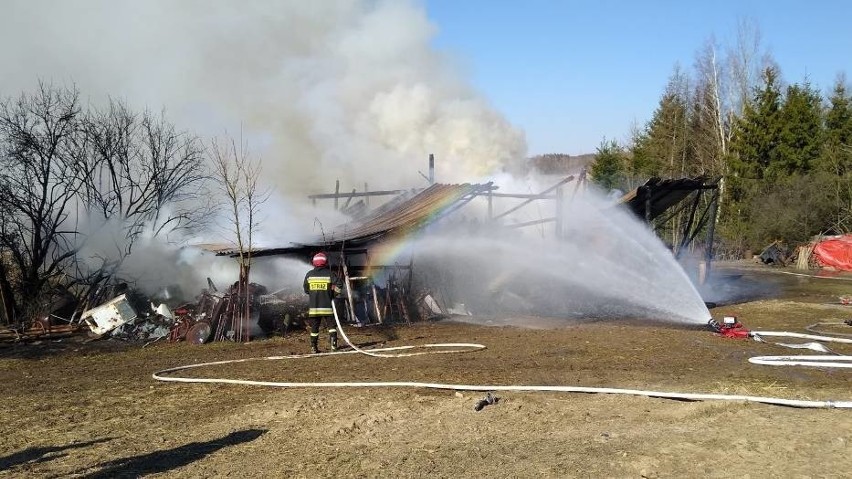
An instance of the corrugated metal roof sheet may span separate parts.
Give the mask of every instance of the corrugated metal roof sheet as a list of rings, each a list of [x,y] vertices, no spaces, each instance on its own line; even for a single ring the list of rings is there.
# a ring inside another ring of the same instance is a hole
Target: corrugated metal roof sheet
[[[219,255],[225,255],[238,254],[238,250],[237,247],[231,244],[217,243],[203,243],[199,244],[194,244],[190,245],[190,247],[199,249]]]
[[[412,197],[399,203],[393,202],[362,219],[355,225],[347,224],[335,229],[331,238],[349,241],[358,241],[389,233],[407,232],[416,230],[448,213],[464,199],[470,199],[478,193],[486,191],[491,187],[491,183],[487,185],[469,184],[435,184]]]
[[[359,220],[336,227],[323,238],[318,238],[312,242],[297,244],[288,247],[256,249],[252,254],[256,257],[293,254],[308,254],[319,249],[358,248],[387,235],[404,235],[418,230],[459,208],[477,195],[494,189],[491,182],[484,184],[435,184],[415,194],[405,193],[392,200]]]

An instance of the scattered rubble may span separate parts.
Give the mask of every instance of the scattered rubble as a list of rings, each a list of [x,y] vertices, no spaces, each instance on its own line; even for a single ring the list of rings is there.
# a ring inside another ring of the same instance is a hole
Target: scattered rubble
[[[58,324],[49,316],[44,316],[33,321],[27,324],[18,323],[4,328],[0,328],[0,341],[13,341],[17,342],[29,340],[62,338],[70,335],[77,334],[86,329],[84,325],[78,324]]]
[[[103,287],[87,300],[72,306],[67,313],[71,319],[63,319],[59,325],[48,315],[41,319],[0,331],[0,340],[20,341],[38,338],[89,332],[90,340],[115,339],[149,344],[161,340],[172,342],[186,341],[195,345],[214,341],[243,341],[306,329],[308,300],[300,285],[270,293],[264,285],[250,283],[242,295],[236,282],[221,292],[209,278],[208,285],[191,303],[176,304],[174,296],[166,295],[163,300],[171,302],[157,305],[148,297],[122,283]],[[410,279],[401,274],[390,274],[379,288],[369,276],[346,277],[350,292],[335,299],[342,323],[356,326],[435,319],[451,314],[471,314],[463,305],[444,306],[442,298],[422,287],[411,292]]]
[[[265,286],[253,283],[249,284],[247,294],[248,306],[238,291],[238,284],[234,283],[224,292],[219,291],[209,279],[209,288],[202,291],[193,304],[183,304],[172,311],[165,303],[156,306],[151,302],[150,311],[137,315],[121,296],[98,307],[102,318],[110,312],[109,321],[101,321],[105,326],[94,325],[91,331],[103,335],[103,329],[113,326],[109,331],[111,337],[120,339],[151,342],[165,338],[172,342],[185,341],[195,344],[203,344],[210,341],[246,341],[253,337],[272,335],[278,327],[276,316],[304,311],[306,303],[302,294],[297,297],[293,295],[284,298],[268,294]],[[118,306],[124,306],[123,314],[119,314]],[[245,316],[244,311],[248,312],[248,321],[242,320]]]

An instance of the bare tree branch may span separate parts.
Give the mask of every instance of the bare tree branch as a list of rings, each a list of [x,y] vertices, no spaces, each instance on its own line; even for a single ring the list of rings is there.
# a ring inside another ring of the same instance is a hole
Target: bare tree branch
[[[82,154],[81,143],[77,137],[81,128],[81,114],[77,89],[61,89],[41,82],[38,90],[30,95],[24,94],[15,100],[7,99],[0,104],[0,201],[0,223],[0,253],[11,260],[11,267],[4,268],[5,284],[13,284],[8,275],[17,275],[17,294],[12,302],[16,315],[28,315],[36,313],[42,305],[43,294],[74,252],[69,246],[67,230],[61,229],[69,217],[74,199],[82,184],[78,161]],[[9,302],[4,291],[4,302]],[[6,311],[7,319],[12,312]]]
[[[80,108],[78,90],[57,88],[42,82],[36,92],[0,102],[0,273],[0,293],[4,318],[25,317],[38,313],[43,306],[44,293],[59,284],[80,284],[92,281],[102,281],[116,273],[124,258],[131,253],[135,241],[144,233],[158,235],[199,224],[203,219],[200,213],[210,202],[199,197],[207,177],[202,143],[194,135],[178,130],[160,114],[135,113],[122,102],[111,100],[104,110],[91,109],[86,113]],[[110,271],[90,271],[78,255],[78,250],[94,232],[79,231],[80,218],[96,219],[120,225],[122,238],[115,240],[115,253],[108,253],[99,266]]]

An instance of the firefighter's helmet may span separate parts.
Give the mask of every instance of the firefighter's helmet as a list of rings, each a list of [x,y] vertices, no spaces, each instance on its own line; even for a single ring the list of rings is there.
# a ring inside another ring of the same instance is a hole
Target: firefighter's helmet
[[[320,253],[315,254],[312,259],[312,265],[315,267],[322,267],[327,265],[328,264],[327,257],[325,253],[320,252]]]

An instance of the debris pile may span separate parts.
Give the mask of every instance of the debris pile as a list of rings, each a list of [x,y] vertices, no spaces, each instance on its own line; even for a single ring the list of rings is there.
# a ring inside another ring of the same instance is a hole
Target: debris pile
[[[144,341],[151,342],[166,338],[170,342],[186,341],[195,344],[201,344],[211,341],[247,341],[254,337],[271,335],[280,330],[286,325],[290,327],[303,317],[307,309],[307,299],[301,291],[269,293],[265,286],[254,283],[248,285],[247,294],[239,294],[238,284],[234,283],[226,291],[220,291],[208,278],[208,287],[197,296],[195,302],[181,305],[172,310],[165,304],[155,305],[149,301],[150,307],[140,307],[138,302],[134,303],[125,293],[82,313],[81,320],[98,337],[108,337],[131,341]]]
[[[308,307],[308,298],[301,289],[280,290],[274,293],[259,296],[259,327],[267,336],[277,333],[286,334],[293,330],[302,328],[305,320]]]
[[[251,283],[241,289],[238,281],[221,291],[208,277],[208,286],[191,302],[181,303],[178,295],[167,291],[162,298],[169,303],[154,304],[159,298],[146,296],[126,283],[103,285],[81,302],[74,301],[61,324],[52,320],[53,313],[37,321],[0,330],[0,340],[18,341],[87,332],[92,339],[114,339],[149,344],[156,341],[181,342],[202,344],[213,341],[245,342],[256,338],[307,330],[308,297],[299,284],[270,293],[264,285]],[[446,307],[444,298],[427,285],[413,285],[409,268],[384,268],[382,275],[382,286],[377,285],[372,276],[360,271],[358,276],[350,276],[346,268],[341,268],[344,290],[334,301],[342,323],[357,326],[435,319],[454,313],[455,309]]]
[[[33,321],[25,323],[16,323],[0,329],[0,341],[10,341],[17,342],[29,340],[50,339],[59,338],[79,333],[85,329],[85,326],[78,324],[71,324],[61,322],[52,316],[48,315],[37,318]]]

